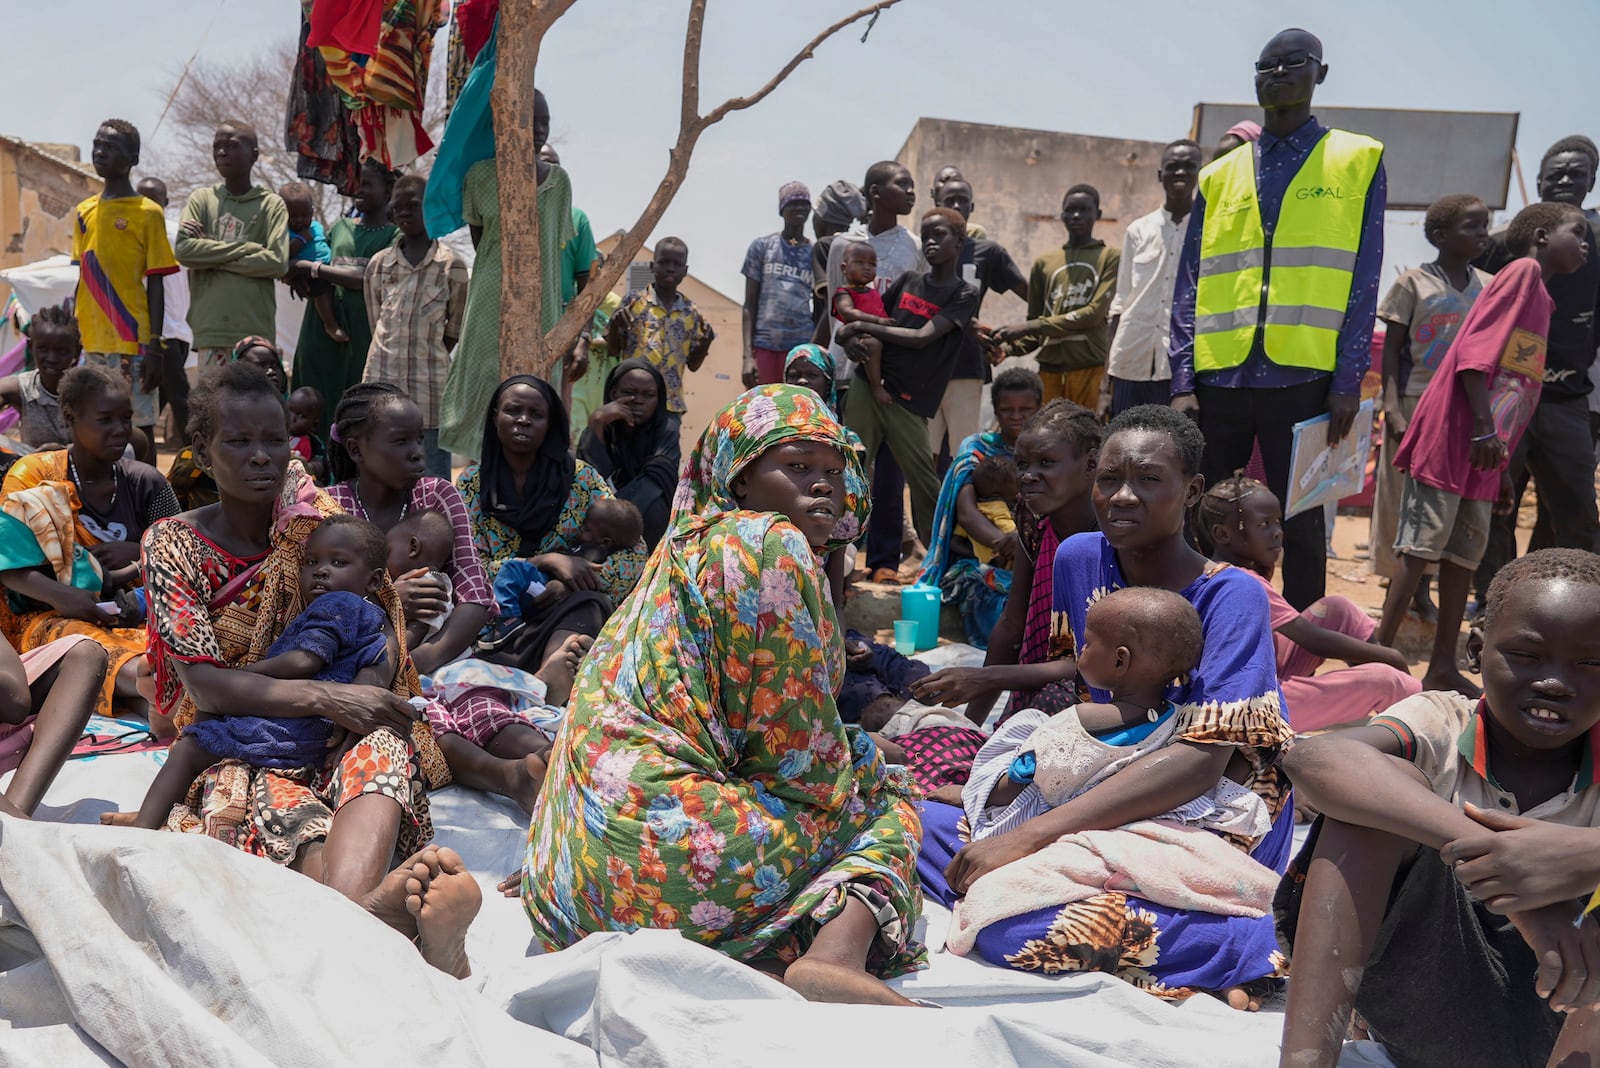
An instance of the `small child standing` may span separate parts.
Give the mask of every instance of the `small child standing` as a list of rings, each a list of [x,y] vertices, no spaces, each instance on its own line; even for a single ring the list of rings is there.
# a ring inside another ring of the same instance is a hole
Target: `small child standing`
[[[287,210],[289,250],[290,261],[314,262],[329,266],[333,260],[322,223],[315,219],[315,207],[311,187],[299,182],[290,182],[280,187],[279,194]],[[308,292],[324,330],[331,340],[341,343],[349,342],[348,335],[339,322],[333,296],[333,282],[313,277],[308,284]]]
[[[643,289],[629,296],[611,319],[606,332],[607,350],[620,361],[635,358],[645,359],[660,371],[667,386],[666,408],[669,413],[681,415],[687,411],[684,389],[684,375],[702,367],[716,333],[689,298],[678,289],[687,275],[688,250],[681,238],[664,237],[656,244],[652,261],[653,281]]]
[[[973,470],[971,477],[979,512],[1003,534],[1016,533],[1016,523],[1011,509],[1019,494],[1018,470],[1012,458],[1003,455],[989,457],[979,462]],[[994,549],[976,540],[971,540],[972,551],[981,564],[990,564],[995,558]],[[957,524],[955,531],[960,537],[968,537],[966,531]]]
[[[872,246],[865,242],[850,242],[844,252],[841,264],[843,283],[835,292],[832,299],[832,314],[839,323],[867,322],[891,327],[895,322],[888,316],[881,294],[877,288],[877,255]],[[894,400],[882,383],[882,341],[873,337],[867,337],[858,343],[863,353],[862,363],[867,381],[878,404],[891,404]]]
[[[399,664],[399,644],[384,610],[370,598],[384,585],[388,548],[384,535],[374,524],[341,513],[324,519],[306,541],[298,580],[305,609],[287,624],[264,658],[242,669],[278,679],[308,679],[389,687]],[[194,721],[174,744],[131,824],[148,829],[160,829],[196,777],[219,759],[236,758],[258,767],[290,769],[321,766],[328,752],[343,742],[332,721],[319,717],[279,719],[239,715],[219,717],[197,711]],[[126,823],[125,814],[114,813],[102,818],[105,823]]]
[[[445,246],[429,237],[422,212],[427,181],[419,175],[405,175],[395,181],[388,208],[391,220],[401,232],[393,245],[376,253],[366,266],[364,293],[373,338],[361,379],[366,382],[388,382],[403,388],[423,414],[424,464],[427,475],[448,480],[452,477],[450,452],[439,447],[441,404],[452,351],[460,335],[467,301],[468,275],[466,265]]]
[[[1488,245],[1489,209],[1477,196],[1452,193],[1431,204],[1424,221],[1425,238],[1439,251],[1436,260],[1402,273],[1382,300],[1377,313],[1386,325],[1382,364],[1384,430],[1371,518],[1370,541],[1373,572],[1393,581],[1399,566],[1393,550],[1403,475],[1392,462],[1419,400],[1446,355],[1460,327],[1491,276],[1469,265]],[[1425,622],[1436,622],[1437,616],[1424,579],[1412,603]]]
[[[326,484],[328,476],[326,446],[315,431],[321,424],[324,411],[324,399],[316,387],[304,386],[293,391],[287,399],[288,423],[291,451],[300,458],[306,469],[319,484]]]
[[[1361,721],[1422,690],[1421,684],[1410,675],[1406,658],[1396,650],[1371,643],[1376,625],[1357,604],[1337,594],[1324,597],[1299,613],[1270,583],[1283,552],[1282,509],[1274,493],[1262,482],[1237,474],[1207,489],[1197,508],[1202,545],[1210,541],[1212,559],[1243,569],[1260,580],[1268,597],[1269,618],[1274,634],[1279,684],[1290,723],[1299,732],[1318,730],[1348,721]],[[1326,659],[1344,660],[1351,667],[1317,674]]]
[[[1575,549],[1532,552],[1501,569],[1486,592],[1484,627],[1469,638],[1469,656],[1481,656],[1485,694],[1481,702],[1450,691],[1415,695],[1365,726],[1298,740],[1281,758],[1296,788],[1322,814],[1279,886],[1274,908],[1280,942],[1293,957],[1281,1057],[1283,1065],[1334,1065],[1354,1010],[1396,1065],[1592,1065],[1600,1054],[1594,969],[1600,933],[1583,906],[1600,879],[1600,786],[1594,774],[1600,701],[1600,557]]]
[[[1479,689],[1462,675],[1456,664],[1456,649],[1469,583],[1485,552],[1494,502],[1512,498],[1506,467],[1533,415],[1542,388],[1546,343],[1553,306],[1545,284],[1553,276],[1577,271],[1586,261],[1589,227],[1581,211],[1568,203],[1540,202],[1521,210],[1507,230],[1507,246],[1520,258],[1502,270],[1482,292],[1419,401],[1393,462],[1407,477],[1402,490],[1395,547],[1401,566],[1388,591],[1376,641],[1391,646],[1427,563],[1439,563],[1439,619],[1424,687],[1478,696]]]

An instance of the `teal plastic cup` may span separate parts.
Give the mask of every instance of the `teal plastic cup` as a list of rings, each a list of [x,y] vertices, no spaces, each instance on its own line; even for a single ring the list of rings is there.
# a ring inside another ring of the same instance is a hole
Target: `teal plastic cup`
[[[919,625],[917,620],[900,619],[894,622],[894,644],[897,652],[909,657],[916,651]]]

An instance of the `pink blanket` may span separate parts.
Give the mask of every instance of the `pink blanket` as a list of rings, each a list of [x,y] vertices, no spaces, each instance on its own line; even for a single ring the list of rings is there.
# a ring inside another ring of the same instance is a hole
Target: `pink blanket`
[[[1213,833],[1170,821],[1137,821],[1120,829],[1089,831],[1066,835],[1041,850],[980,877],[955,906],[946,946],[961,956],[971,951],[980,931],[991,924],[1045,907],[1064,905],[1110,891],[1124,892],[1163,906],[1224,915],[1258,917],[1268,912],[1280,876]]]
[[[91,640],[87,635],[68,635],[20,655],[27,681],[30,685],[47,672],[78,642]],[[15,725],[0,723],[0,775],[19,767],[32,738],[34,717],[30,716],[20,724]]]

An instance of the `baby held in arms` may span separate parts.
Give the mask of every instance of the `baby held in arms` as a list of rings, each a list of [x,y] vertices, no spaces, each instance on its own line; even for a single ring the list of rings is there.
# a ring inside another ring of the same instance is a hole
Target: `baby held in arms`
[[[1154,587],[1130,587],[1102,595],[1088,608],[1082,645],[1076,652],[1079,681],[1111,695],[1109,703],[1078,703],[1053,716],[1030,708],[1007,720],[981,749],[961,798],[975,841],[1002,833],[1085,792],[1142,755],[1170,743],[1176,728],[1176,710],[1167,695],[1170,686],[1197,666],[1203,649],[1203,628],[1195,608],[1180,595]],[[1259,796],[1225,778],[1218,787],[1160,817],[1253,840],[1266,833],[1272,822]]]
[[[307,679],[390,687],[399,663],[399,644],[386,612],[372,599],[383,585],[389,549],[384,533],[372,523],[346,514],[325,518],[307,540],[298,579],[305,609],[284,628],[264,659],[241,669],[281,679]],[[245,715],[219,716],[197,711],[195,719],[171,748],[136,817],[121,813],[106,814],[101,821],[157,829],[166,823],[172,807],[183,799],[194,779],[220,759],[235,758],[257,767],[290,769],[323,765],[329,751],[343,743],[343,732],[322,717],[272,719]]]

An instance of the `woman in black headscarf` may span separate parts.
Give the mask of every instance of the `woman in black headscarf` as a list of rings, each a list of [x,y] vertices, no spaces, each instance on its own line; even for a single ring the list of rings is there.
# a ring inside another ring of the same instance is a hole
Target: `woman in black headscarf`
[[[652,551],[665,532],[679,475],[680,457],[680,417],[665,410],[666,387],[662,374],[646,360],[635,358],[621,362],[609,373],[604,388],[604,404],[592,413],[578,444],[577,456],[606,478],[619,497],[636,505],[644,518],[644,541]]]
[[[603,476],[583,460],[572,458],[567,413],[556,390],[535,376],[519,375],[503,381],[492,396],[486,417],[481,462],[465,469],[457,484],[468,512],[475,545],[500,595],[498,579],[509,560],[527,560],[548,580],[561,583],[561,594],[524,609],[524,626],[494,658],[533,671],[572,634],[595,635],[613,608],[636,584],[648,554],[643,543],[613,553],[600,565],[572,554],[579,548],[578,531],[592,501],[616,496]]]

